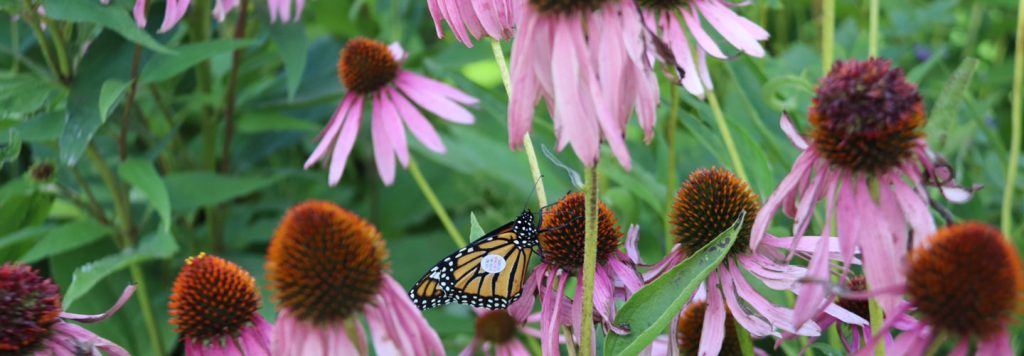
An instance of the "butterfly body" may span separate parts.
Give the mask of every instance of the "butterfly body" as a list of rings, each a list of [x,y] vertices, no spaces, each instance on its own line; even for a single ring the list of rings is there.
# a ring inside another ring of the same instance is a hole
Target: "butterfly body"
[[[533,214],[527,209],[513,221],[488,233],[438,262],[410,289],[410,297],[419,309],[427,309],[455,302],[482,308],[495,309],[505,308],[520,297],[530,259],[533,253],[533,247],[539,244],[537,227],[533,221]]]

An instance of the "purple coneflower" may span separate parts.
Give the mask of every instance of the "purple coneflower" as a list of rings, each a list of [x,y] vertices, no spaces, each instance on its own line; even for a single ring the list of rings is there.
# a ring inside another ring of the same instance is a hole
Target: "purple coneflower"
[[[460,356],[468,356],[476,354],[478,350],[487,355],[527,356],[531,354],[517,336],[523,334],[540,338],[540,331],[530,327],[523,326],[517,321],[512,316],[507,310],[503,309],[490,310],[478,308],[473,308],[477,316],[475,323],[475,333],[474,337],[468,346],[460,352]],[[535,313],[529,316],[526,321],[531,322],[539,321],[540,315]]]
[[[743,5],[720,0],[635,0],[643,7],[644,21],[647,27],[659,32],[664,40],[669,46],[676,61],[687,75],[682,76],[682,84],[690,93],[702,98],[706,89],[713,89],[707,66],[706,55],[722,59],[730,58],[720,48],[705,30],[701,21],[702,17],[730,44],[745,53],[755,57],[762,57],[766,53],[759,42],[769,39],[769,33],[753,22],[735,13],[731,8]],[[693,53],[689,37],[696,39],[696,53]]]
[[[259,291],[254,278],[246,271],[237,265],[218,257],[201,253],[197,256],[187,258],[174,283],[168,305],[168,311],[171,316],[170,323],[175,325],[175,331],[181,333],[184,340],[186,355],[270,355],[270,339],[271,327],[258,312],[261,302]]]
[[[406,55],[397,42],[388,46],[374,40],[358,37],[350,40],[341,51],[338,66],[340,80],[349,90],[320,135],[320,142],[303,165],[306,169],[325,157],[330,148],[329,184],[333,186],[339,182],[359,129],[364,101],[372,101],[371,125],[375,162],[382,180],[387,185],[393,184],[395,176],[395,156],[404,168],[409,164],[409,153],[405,127],[427,148],[440,154],[446,151],[439,135],[427,119],[413,103],[448,121],[463,124],[473,124],[474,116],[462,106],[478,104],[478,100],[448,85],[401,68]]]
[[[700,345],[688,344],[685,348],[692,348],[702,354],[714,355],[727,349],[727,313],[755,337],[780,336],[780,331],[808,336],[817,336],[821,330],[816,323],[793,324],[792,319],[793,311],[773,304],[753,288],[742,272],[747,271],[770,288],[778,290],[791,290],[806,273],[805,268],[776,262],[783,257],[769,246],[788,245],[788,240],[774,237],[767,238],[765,247],[755,251],[749,246],[752,219],[744,219],[736,240],[722,264],[710,274],[704,285],[704,297],[695,294],[689,308],[696,308],[699,302],[705,305],[700,314],[704,317],[700,337],[689,340],[700,340]],[[681,263],[686,257],[702,248],[732,226],[743,212],[754,217],[760,208],[759,198],[746,183],[727,170],[718,168],[694,170],[678,190],[671,218],[676,244],[666,257],[645,274],[645,279],[652,280],[665,271]],[[864,325],[868,322],[845,310],[832,305],[827,311],[847,321]],[[672,324],[673,334],[682,321]],[[684,312],[676,318],[685,318],[688,312]],[[628,241],[637,240],[631,236]]]
[[[583,298],[569,298],[565,295],[568,279],[583,274],[584,244],[584,211],[584,193],[576,192],[567,195],[545,211],[541,228],[549,230],[539,235],[541,250],[543,254],[542,262],[532,271],[523,288],[522,297],[509,307],[509,311],[517,321],[524,322],[534,306],[536,293],[541,300],[541,341],[544,354],[559,354],[559,327],[564,325],[578,331],[582,329]],[[614,215],[603,203],[598,203],[597,265],[594,281],[594,310],[595,320],[617,333],[629,332],[614,324],[616,298],[623,300],[642,288],[642,281],[629,257],[619,250],[622,235]],[[575,296],[582,296],[582,282],[576,284]],[[621,288],[625,293],[616,291]]]
[[[816,204],[824,198],[826,215],[824,226],[826,235],[834,217],[838,234],[844,281],[856,251],[860,251],[868,286],[872,289],[885,288],[902,283],[903,276],[897,272],[909,246],[915,246],[936,228],[929,210],[929,197],[924,184],[936,184],[951,201],[965,201],[970,195],[967,191],[951,186],[951,170],[928,148],[921,129],[925,122],[922,100],[913,84],[906,82],[902,69],[892,68],[889,60],[871,59],[865,61],[837,61],[828,75],[823,78],[808,114],[812,126],[811,141],[807,143],[784,113],[781,128],[802,152],[787,175],[769,198],[755,220],[750,245],[757,247],[780,205],[786,215],[793,218],[794,244],[798,244],[809,226]],[[818,282],[803,285],[796,304],[795,323],[801,323],[813,317],[826,305],[827,284]],[[829,281],[829,243],[821,239],[809,263],[809,280]],[[877,300],[887,313],[893,314],[899,302],[898,296],[886,295]]]
[[[487,36],[497,40],[508,39],[512,37],[517,18],[516,13],[519,7],[516,3],[525,0],[428,0],[428,6],[436,27],[437,37],[442,38],[444,34],[442,22],[447,22],[458,40],[469,47],[473,47],[472,40]]]
[[[976,222],[967,222],[942,228],[909,254],[905,284],[900,285],[910,301],[898,304],[897,312],[915,311],[921,318],[913,327],[897,336],[895,342],[885,348],[888,353],[896,355],[924,355],[933,343],[946,337],[959,339],[950,355],[967,355],[972,339],[976,341],[976,355],[1013,355],[1009,325],[1024,307],[1024,274],[1018,253],[1007,239],[996,228]],[[886,336],[895,324],[901,322],[902,318],[888,318],[879,332]],[[878,341],[877,335],[870,345],[861,350],[861,354],[867,354]]]
[[[164,20],[157,32],[162,33],[169,31],[180,22],[190,7],[192,0],[165,0]],[[305,0],[272,0],[267,0],[271,21],[275,22],[279,19],[286,22],[291,20],[291,6],[294,1],[296,14],[294,20],[298,20],[303,9]],[[216,0],[212,11],[215,18],[219,21],[224,21],[228,12],[240,6],[240,0]],[[146,13],[148,0],[135,0],[133,15],[138,27],[145,27],[147,23]],[[109,0],[99,0],[104,4],[109,4]]]
[[[128,286],[114,305],[105,314],[87,315],[63,312],[61,306],[61,297],[58,286],[49,278],[44,278],[34,269],[26,265],[6,263],[0,266],[0,354],[68,356],[86,354],[100,354],[101,350],[113,356],[130,355],[125,349],[77,325],[64,321],[70,320],[82,323],[92,323],[104,320],[119,310],[131,296],[136,287]]]
[[[376,227],[353,213],[329,202],[308,201],[290,208],[275,231],[269,247],[266,267],[268,280],[278,303],[279,315],[273,328],[272,355],[333,354],[341,355],[368,354],[366,334],[357,314],[363,314],[369,327],[374,349],[379,354],[424,355],[444,353],[439,337],[408,298],[406,292],[387,272],[387,251],[382,238]]]
[[[588,166],[593,166],[599,158],[601,138],[607,141],[621,165],[628,170],[632,165],[624,137],[626,124],[635,108],[647,141],[652,137],[658,96],[658,86],[651,68],[644,30],[633,0],[598,0],[576,1],[550,0],[523,0],[518,8],[519,24],[511,55],[511,75],[514,89],[510,98],[508,117],[510,146],[516,147],[522,144],[523,136],[530,131],[536,103],[543,97],[554,123],[559,150],[571,144],[578,157]]]

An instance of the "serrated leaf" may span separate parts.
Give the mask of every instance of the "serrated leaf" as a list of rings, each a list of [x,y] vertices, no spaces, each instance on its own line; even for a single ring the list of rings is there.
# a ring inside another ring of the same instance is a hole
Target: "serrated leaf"
[[[99,99],[99,109],[101,122],[106,122],[110,112],[123,95],[125,90],[128,88],[131,83],[130,81],[124,81],[116,79],[112,79],[104,82],[101,87]]]
[[[101,5],[99,1],[65,0],[45,0],[44,4],[46,11],[46,16],[54,19],[80,23],[80,22],[96,24],[109,29],[119,34],[128,40],[158,52],[165,53],[174,53],[174,51],[161,44],[146,32],[137,26],[135,22],[124,9],[118,7]]]
[[[107,226],[91,220],[80,220],[67,223],[51,230],[27,252],[18,259],[22,263],[34,263],[40,260],[56,255],[73,250],[91,243],[110,234],[111,230]]]
[[[609,334],[605,341],[604,350],[606,355],[636,355],[649,345],[666,328],[673,317],[677,315],[695,290],[722,261],[727,255],[732,246],[741,227],[745,216],[744,211],[730,228],[720,234],[713,240],[685,260],[642,288],[627,301],[618,312],[615,319],[616,324],[630,327],[631,332],[626,335]]]
[[[203,42],[187,44],[175,48],[176,53],[158,55],[149,60],[143,68],[140,74],[140,84],[148,84],[168,79],[185,71],[197,64],[218,55],[232,52],[232,51],[254,45],[259,42],[252,40],[243,40],[220,39]]]
[[[476,217],[474,212],[471,212],[470,217],[470,226],[469,241],[474,241],[479,238],[483,236],[485,232],[480,225]]]
[[[307,42],[305,32],[305,25],[301,22],[285,22],[270,25],[270,36],[278,47],[277,51],[280,55],[285,67],[286,73],[286,83],[288,98],[289,101],[293,99],[301,82],[307,61]]]
[[[930,143],[941,145],[945,142],[948,132],[953,129],[952,125],[955,123],[957,114],[973,76],[973,74],[979,63],[977,59],[968,57],[964,59],[955,71],[951,74],[930,113],[928,119],[929,137],[936,141]]]
[[[87,293],[101,281],[108,276],[125,268],[132,264],[154,259],[163,259],[171,257],[178,249],[178,245],[172,236],[166,232],[160,231],[143,239],[140,245],[136,248],[130,248],[116,254],[110,255],[91,263],[80,266],[72,273],[72,280],[63,297],[63,307],[66,311],[74,302]]]
[[[171,199],[171,205],[177,211],[189,211],[202,207],[215,205],[250,193],[269,186],[284,177],[283,175],[269,176],[227,176],[208,172],[197,171],[177,173],[166,176],[164,180]]]
[[[164,182],[156,170],[151,162],[138,159],[129,159],[119,165],[118,170],[118,174],[126,181],[143,193],[157,212],[161,219],[161,230],[169,233],[172,222],[171,217],[171,205],[169,196]]]

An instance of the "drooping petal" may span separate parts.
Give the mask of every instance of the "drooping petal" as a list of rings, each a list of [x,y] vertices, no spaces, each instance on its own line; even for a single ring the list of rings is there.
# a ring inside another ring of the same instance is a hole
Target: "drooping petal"
[[[381,105],[379,97],[374,97],[372,105],[371,132],[375,162],[382,181],[385,185],[390,185],[394,182],[395,174],[395,159],[394,144],[392,144],[383,118]]]
[[[136,285],[129,285],[124,289],[116,302],[105,312],[98,314],[80,314],[65,312],[60,312],[59,317],[64,319],[68,319],[83,323],[92,323],[104,320],[108,318],[119,310],[131,297],[136,288]]]
[[[329,169],[329,177],[328,181],[331,186],[335,186],[340,181],[348,157],[354,145],[356,137],[358,133],[362,116],[364,96],[358,96],[353,99],[351,109],[344,119],[344,123],[338,136],[335,142]]]
[[[336,140],[337,134],[346,118],[354,100],[357,95],[346,95],[343,100],[340,106],[336,109],[325,127],[318,136],[320,141],[314,150],[307,159],[304,164],[304,169],[307,169],[322,158],[323,154],[327,152],[328,148],[332,146]]]
[[[409,153],[407,140],[404,127],[402,124],[396,107],[386,92],[381,92],[376,96],[379,99],[381,112],[379,117],[382,121],[382,125],[390,143],[399,161],[403,167],[407,167],[409,160]]]
[[[716,288],[707,294],[707,304],[702,325],[698,355],[718,355],[721,350],[726,331],[729,326],[725,325],[726,321],[726,313],[725,302],[722,297],[721,292]]]
[[[444,153],[446,149],[438,133],[426,118],[402,95],[396,89],[388,88],[386,90],[401,117],[405,124],[417,139],[429,149],[435,152]]]

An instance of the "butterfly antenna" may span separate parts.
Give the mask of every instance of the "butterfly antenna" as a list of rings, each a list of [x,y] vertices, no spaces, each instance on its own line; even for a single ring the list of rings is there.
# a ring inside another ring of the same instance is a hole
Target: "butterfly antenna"
[[[536,195],[537,189],[536,189],[539,185],[543,176],[544,175],[539,175],[536,179],[534,183],[534,186],[530,194],[526,200],[523,205],[523,211],[527,210],[529,205],[529,201],[533,199]],[[541,210],[545,208],[546,207],[541,207]]]

